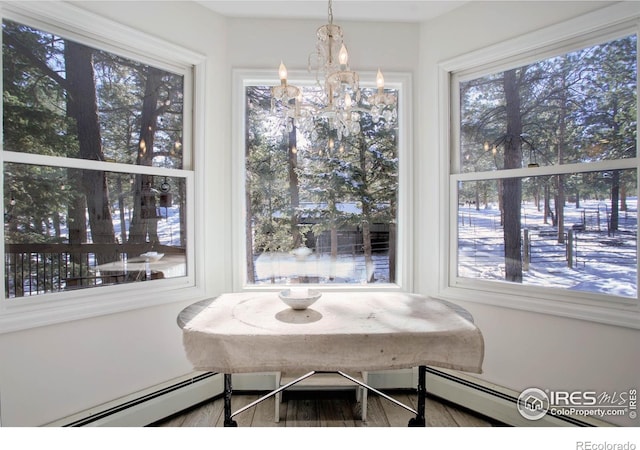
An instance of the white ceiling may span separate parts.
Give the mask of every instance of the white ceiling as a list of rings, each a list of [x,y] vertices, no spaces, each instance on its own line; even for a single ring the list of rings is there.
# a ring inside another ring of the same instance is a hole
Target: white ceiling
[[[333,0],[333,8],[334,23],[338,24],[342,21],[374,21],[397,22],[420,22],[436,17],[452,10],[468,2],[456,0],[416,0],[412,1],[398,0]],[[230,17],[253,18],[323,19],[326,21],[328,17],[328,0],[237,0],[229,1],[207,0],[197,0],[198,3],[222,15]]]

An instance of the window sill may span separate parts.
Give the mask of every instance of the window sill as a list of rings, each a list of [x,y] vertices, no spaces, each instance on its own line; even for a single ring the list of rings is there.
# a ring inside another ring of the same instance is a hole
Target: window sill
[[[631,304],[610,302],[606,304],[593,302],[578,302],[571,298],[564,299],[560,297],[552,299],[539,296],[529,295],[522,292],[516,293],[507,293],[492,291],[488,291],[470,287],[449,287],[432,296],[450,301],[461,301],[488,305],[508,309],[512,309],[598,323],[603,324],[634,329],[640,329],[640,309],[637,303]]]
[[[407,291],[397,284],[391,283],[380,283],[378,284],[303,284],[297,285],[285,284],[275,285],[269,284],[259,285],[245,285],[240,290],[244,292],[276,292],[296,286],[317,290],[331,292],[365,292],[369,291],[386,292],[402,292]]]
[[[23,300],[17,299],[16,304],[11,304],[16,300],[3,300],[0,304],[0,334],[8,333],[95,317],[190,300],[197,301],[204,298],[204,291],[190,283],[186,277],[183,281],[169,280],[155,283],[153,290],[148,286],[114,286],[77,291],[63,295],[51,294],[35,299],[26,299],[23,303],[17,304]],[[96,289],[105,291],[96,294]]]

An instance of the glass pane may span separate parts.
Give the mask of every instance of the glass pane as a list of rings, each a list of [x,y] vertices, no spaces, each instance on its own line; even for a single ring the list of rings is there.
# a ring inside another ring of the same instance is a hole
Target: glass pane
[[[497,180],[461,182],[458,191],[458,276],[484,280],[509,281],[526,285],[545,286],[634,298],[637,294],[637,179],[635,170],[616,170],[612,171]]]
[[[186,185],[184,178],[136,175],[88,170],[46,167],[6,163],[4,176],[5,238],[5,296],[18,297],[59,291],[165,278],[183,277],[187,274],[185,249],[186,231],[185,203]]]
[[[10,151],[170,168],[182,168],[183,104],[183,77],[139,62],[86,46],[58,36],[7,20],[3,20],[3,67],[4,149]]]
[[[531,64],[460,83],[460,172],[473,172],[630,158],[636,157],[637,103],[637,40],[635,34],[623,38]]]
[[[383,114],[379,117],[365,110],[356,117],[349,127],[337,130],[328,126],[328,119],[316,117],[305,121],[280,120],[272,112],[269,86],[247,87],[248,135],[246,161],[247,214],[246,218],[247,274],[248,283],[387,283],[395,281],[396,226],[398,190],[397,117]],[[303,88],[304,96],[313,98],[318,95],[317,88]],[[363,98],[376,91],[362,89]],[[397,96],[397,91],[387,90],[391,94]]]

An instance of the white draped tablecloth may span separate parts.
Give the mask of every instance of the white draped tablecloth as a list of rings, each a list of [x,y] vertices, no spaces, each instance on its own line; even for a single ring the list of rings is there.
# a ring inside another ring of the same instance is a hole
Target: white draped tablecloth
[[[186,308],[178,317],[178,323],[183,329],[183,342],[187,357],[196,370],[232,373],[279,371],[364,371],[406,368],[427,365],[477,373],[481,373],[484,354],[484,341],[480,331],[476,325],[442,302],[421,295],[391,292],[325,292],[320,299],[306,310],[292,310],[280,300],[277,292],[225,293],[217,298],[203,301]]]

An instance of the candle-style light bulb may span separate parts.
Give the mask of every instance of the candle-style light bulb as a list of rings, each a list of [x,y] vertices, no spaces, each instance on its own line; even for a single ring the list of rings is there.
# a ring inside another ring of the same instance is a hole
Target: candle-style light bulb
[[[348,53],[346,48],[344,44],[343,43],[339,52],[338,58],[342,69],[346,68],[346,66],[348,62]]]
[[[350,95],[347,93],[345,93],[345,97],[344,101],[345,105],[345,109],[350,109],[352,105],[352,101]]]
[[[490,142],[486,141],[484,143],[483,149],[484,147],[484,151],[489,151],[490,147],[489,143]]]
[[[378,90],[379,93],[383,93],[384,89],[384,78],[379,68],[377,74],[376,79],[376,83]]]
[[[303,98],[302,95],[302,91],[299,90],[295,100],[295,113],[297,118],[300,114],[300,110]]]
[[[286,67],[281,60],[281,63],[279,67],[279,75],[281,82],[282,85],[286,85],[287,79],[287,71]]]

